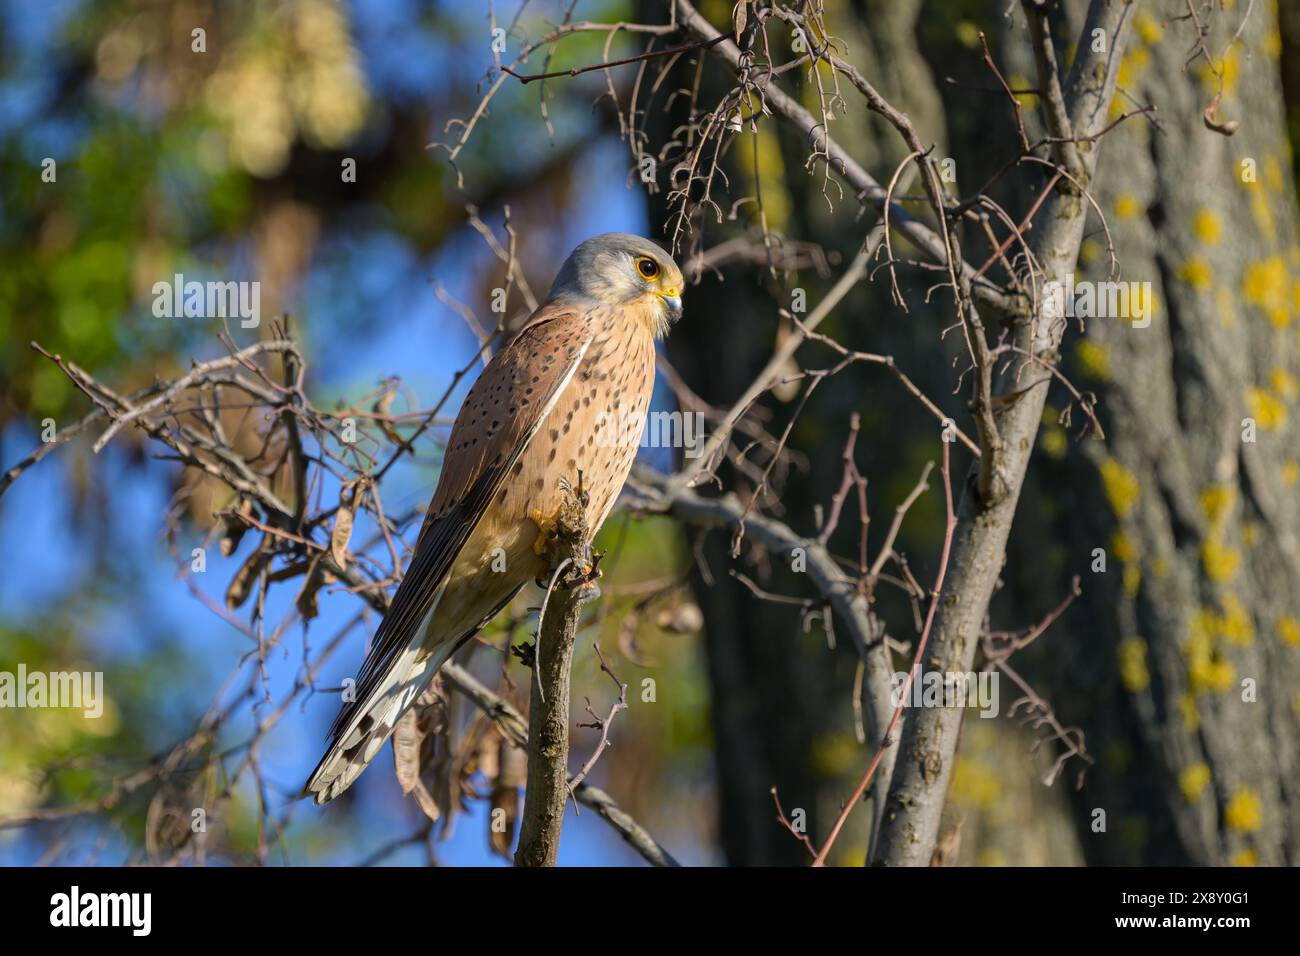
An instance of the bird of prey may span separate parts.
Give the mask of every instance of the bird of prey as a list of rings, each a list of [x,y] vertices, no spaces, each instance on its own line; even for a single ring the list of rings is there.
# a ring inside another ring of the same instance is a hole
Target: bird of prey
[[[565,489],[580,483],[586,491],[585,518],[593,535],[611,510],[632,466],[653,389],[656,342],[681,314],[682,273],[669,255],[655,244],[634,235],[610,232],[584,241],[565,260],[546,299],[525,325],[491,360],[470,390],[452,428],[438,482],[410,562],[361,669],[354,699],[344,705],[331,728],[331,744],[304,788],[320,805],[342,794],[373,759],[402,716],[455,651],[480,631],[526,583],[544,573],[541,542],[564,502]]]

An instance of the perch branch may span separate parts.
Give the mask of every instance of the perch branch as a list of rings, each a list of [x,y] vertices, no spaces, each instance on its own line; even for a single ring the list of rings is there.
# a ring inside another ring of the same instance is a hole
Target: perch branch
[[[580,475],[577,491],[566,489],[566,500],[556,520],[556,530],[549,535],[546,558],[550,567],[556,568],[550,580],[544,614],[539,614],[539,624],[532,664],[536,678],[531,682],[527,782],[519,842],[514,859],[517,866],[556,866],[564,814],[570,792],[568,769],[571,667],[574,645],[583,604],[594,596],[594,568]]]

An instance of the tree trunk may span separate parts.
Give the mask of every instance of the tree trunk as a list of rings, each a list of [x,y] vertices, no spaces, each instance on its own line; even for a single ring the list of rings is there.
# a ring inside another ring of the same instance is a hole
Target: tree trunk
[[[1073,652],[1057,677],[1062,703],[1106,749],[1077,799],[1078,823],[1090,863],[1300,863],[1300,831],[1294,811],[1300,800],[1300,562],[1296,400],[1300,379],[1297,351],[1295,205],[1278,60],[1277,12],[1273,4],[1256,4],[1225,64],[1221,104],[1208,122],[1240,121],[1234,136],[1210,130],[1205,113],[1220,85],[1202,57],[1184,70],[1195,37],[1181,3],[1151,4],[1138,18],[1123,68],[1127,105],[1155,103],[1154,122],[1129,120],[1107,138],[1094,192],[1114,236],[1124,281],[1151,282],[1155,319],[1146,329],[1104,317],[1089,320],[1070,369],[1081,386],[1099,393],[1107,441],[1085,443],[1041,475],[1039,515],[1063,546],[1067,574],[1082,570],[1086,596],[1068,622]],[[1246,11],[1208,11],[1209,51],[1218,59]],[[1104,236],[1094,216],[1085,252],[1086,280],[1108,279]],[[1058,454],[1066,447],[1059,427],[1044,436]],[[1097,832],[1098,809],[1106,812],[1105,832]],[[1022,556],[1038,542],[1025,538]]]

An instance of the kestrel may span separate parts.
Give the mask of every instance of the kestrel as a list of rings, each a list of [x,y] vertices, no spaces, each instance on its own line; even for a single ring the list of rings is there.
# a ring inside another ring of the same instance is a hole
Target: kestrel
[[[682,273],[669,255],[651,242],[630,234],[608,233],[583,241],[563,263],[547,298],[512,340],[494,355],[469,392],[452,428],[438,483],[408,567],[361,669],[354,700],[344,705],[331,728],[331,744],[304,788],[320,805],[340,795],[375,757],[399,720],[452,654],[482,629],[524,585],[545,571],[538,539],[564,503],[564,489],[581,483],[587,492],[586,520],[593,535],[609,514],[632,466],[651,398],[655,363],[655,343],[681,314]]]

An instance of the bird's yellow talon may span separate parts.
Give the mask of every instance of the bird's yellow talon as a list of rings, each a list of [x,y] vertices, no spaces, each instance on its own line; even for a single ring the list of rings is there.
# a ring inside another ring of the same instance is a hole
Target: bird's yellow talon
[[[553,517],[548,517],[537,508],[529,512],[529,517],[540,529],[532,548],[537,556],[542,557],[546,555],[548,542],[557,535],[557,520]]]

